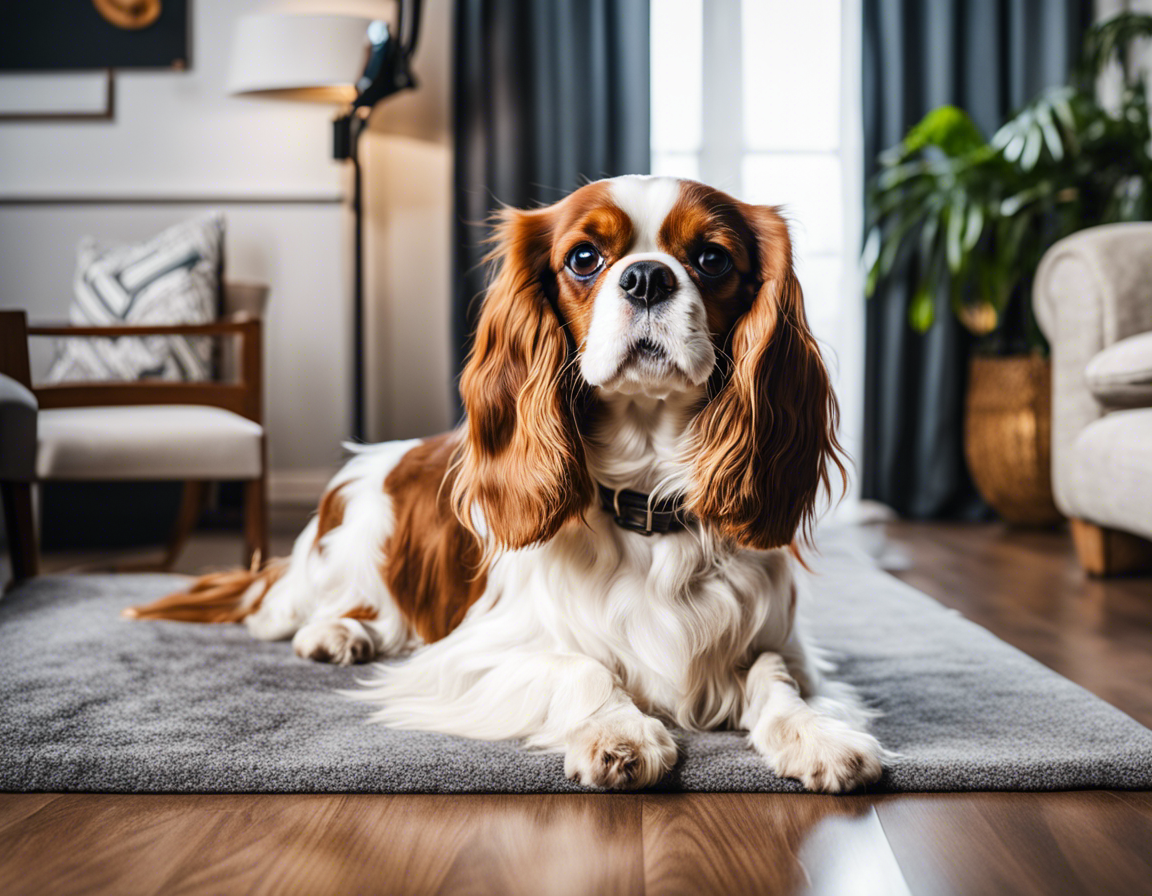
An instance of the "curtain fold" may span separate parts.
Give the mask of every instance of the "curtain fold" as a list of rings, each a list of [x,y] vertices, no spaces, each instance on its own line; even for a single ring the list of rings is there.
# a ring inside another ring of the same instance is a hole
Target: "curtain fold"
[[[987,136],[994,132],[1013,112],[1047,86],[1065,83],[1091,16],[1091,3],[1072,0],[862,0],[864,149],[867,178],[876,172],[878,153],[900,140],[925,113],[944,103],[964,107]],[[989,513],[969,479],[963,456],[963,410],[971,339],[951,315],[941,315],[927,334],[916,334],[907,323],[907,306],[916,285],[911,275],[895,272],[868,302],[866,311],[865,406],[862,495],[890,505],[903,517],[979,519]]]
[[[649,6],[646,0],[456,0],[454,100],[455,149],[454,292],[453,335],[457,370],[466,355],[487,273],[482,264],[488,216],[503,205],[523,207],[552,203],[590,179],[649,171]]]

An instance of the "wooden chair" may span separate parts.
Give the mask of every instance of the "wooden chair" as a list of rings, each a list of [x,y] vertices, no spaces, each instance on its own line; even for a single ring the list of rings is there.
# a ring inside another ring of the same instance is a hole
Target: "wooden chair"
[[[0,345],[6,349],[0,361],[0,372],[31,388],[39,404],[36,474],[39,480],[175,480],[184,482],[182,502],[161,567],[172,568],[200,515],[207,482],[244,480],[244,529],[246,558],[267,557],[267,485],[266,438],[262,422],[262,311],[268,288],[262,285],[227,283],[223,292],[224,316],[214,323],[194,325],[118,326],[27,325],[24,312],[0,312]],[[135,382],[83,382],[32,386],[26,349],[28,337],[111,337],[157,335],[212,337],[236,342],[240,351],[218,351],[220,382],[139,381]],[[9,516],[6,521],[10,532],[24,528],[19,507]],[[35,570],[36,560],[15,562],[14,569]]]

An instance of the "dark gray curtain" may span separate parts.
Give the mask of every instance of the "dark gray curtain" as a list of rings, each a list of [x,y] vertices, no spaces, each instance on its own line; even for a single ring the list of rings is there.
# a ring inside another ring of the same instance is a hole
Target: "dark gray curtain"
[[[649,166],[649,8],[647,0],[457,0],[455,46],[455,217],[454,336],[458,364],[464,359],[487,276],[481,265],[486,218],[501,204],[529,207],[553,202],[588,180],[628,173],[647,173]]]
[[[875,173],[877,154],[900,139],[930,109],[949,102],[966,110],[989,136],[1017,109],[1045,87],[1065,83],[1091,16],[1091,3],[1068,0],[863,0],[863,100],[866,176]],[[884,502],[911,518],[978,518],[988,512],[971,484],[964,461],[962,443],[963,408],[970,337],[951,316],[941,316],[927,335],[918,335],[907,324],[907,306],[915,285],[911,277],[894,276],[866,305],[865,425],[862,479],[862,496]]]

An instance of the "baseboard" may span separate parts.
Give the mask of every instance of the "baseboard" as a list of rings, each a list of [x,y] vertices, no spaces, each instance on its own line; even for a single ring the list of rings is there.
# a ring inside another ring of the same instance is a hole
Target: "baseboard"
[[[274,506],[298,507],[303,506],[315,508],[329,481],[335,473],[335,469],[321,468],[314,469],[270,470],[268,476],[268,497],[270,505]]]

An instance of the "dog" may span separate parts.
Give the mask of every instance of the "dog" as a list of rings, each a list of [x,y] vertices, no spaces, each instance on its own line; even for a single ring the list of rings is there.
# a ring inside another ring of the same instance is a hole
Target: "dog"
[[[741,728],[773,771],[820,792],[845,792],[878,779],[886,753],[867,729],[869,713],[848,686],[832,681],[797,626],[797,605],[807,582],[801,554],[832,476],[846,477],[836,433],[838,406],[817,344],[807,324],[786,222],[775,208],[749,205],[698,182],[662,177],[627,176],[589,183],[550,207],[499,213],[490,257],[495,270],[460,384],[467,419],[456,431],[427,439],[362,446],[332,481],[290,556],[257,569],[205,576],[184,592],[126,612],[135,617],[242,623],[258,639],[291,639],[298,656],[342,665],[405,656],[404,662],[381,664],[358,695],[375,705],[374,719],[391,726],[488,739],[519,739],[530,748],[564,751],[567,777],[600,789],[643,788],[657,783],[678,760],[667,722],[688,730]]]

